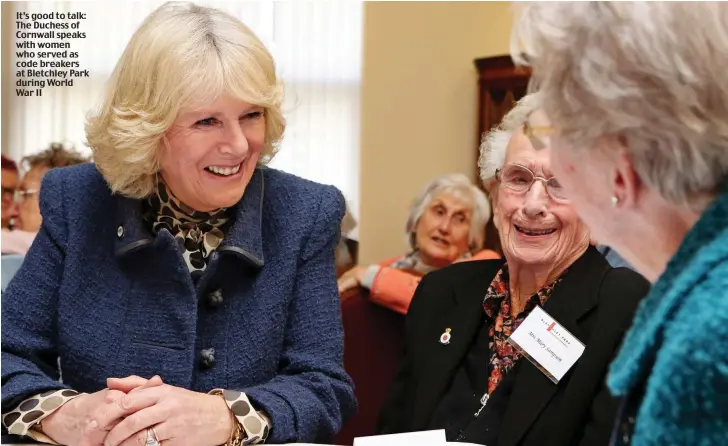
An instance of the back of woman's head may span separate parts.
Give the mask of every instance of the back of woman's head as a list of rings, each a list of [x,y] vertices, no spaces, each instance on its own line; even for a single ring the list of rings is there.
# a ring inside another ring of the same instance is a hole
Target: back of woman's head
[[[72,147],[65,147],[60,143],[51,143],[47,149],[31,155],[24,157],[21,162],[26,172],[34,168],[50,169],[70,166],[87,163],[90,161],[88,157],[78,152]]]
[[[133,35],[116,66],[99,109],[88,118],[86,128],[87,140],[94,153],[94,159],[113,191],[138,198],[149,195],[154,187],[155,175],[159,167],[159,149],[165,134],[182,109],[197,109],[226,94],[251,104],[265,107],[266,139],[261,162],[267,162],[274,154],[286,126],[280,110],[283,98],[283,88],[276,75],[273,58],[263,44],[248,27],[235,17],[221,11],[188,3],[169,2],[150,14]]]
[[[728,53],[728,4],[721,2],[533,2],[523,8],[514,28],[512,53],[518,61],[534,66],[534,83],[543,97],[543,108],[558,131],[561,141],[577,150],[596,148],[601,137],[611,137],[625,145],[642,180],[668,200],[688,206],[693,195],[713,191],[723,182],[728,171],[728,62],[724,55]]]

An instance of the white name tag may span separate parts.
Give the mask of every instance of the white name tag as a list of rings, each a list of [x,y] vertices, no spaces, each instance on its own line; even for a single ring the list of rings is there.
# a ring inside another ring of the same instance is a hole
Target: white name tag
[[[549,378],[557,384],[584,352],[585,348],[584,344],[564,328],[539,306],[536,306],[507,341],[516,348]]]

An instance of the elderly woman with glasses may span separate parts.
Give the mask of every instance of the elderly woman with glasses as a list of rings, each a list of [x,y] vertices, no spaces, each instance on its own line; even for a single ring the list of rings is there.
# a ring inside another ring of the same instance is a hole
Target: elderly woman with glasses
[[[549,149],[544,146],[547,132],[538,126],[525,126],[528,117],[539,110],[537,96],[525,97],[486,138],[481,150],[481,176],[491,192],[495,225],[499,231],[505,259],[459,263],[426,275],[418,287],[408,314],[404,357],[379,421],[381,434],[445,428],[447,440],[490,445],[606,445],[617,408],[604,383],[606,372],[639,301],[647,291],[649,283],[631,269],[612,268],[591,243],[589,231],[579,219],[549,167]]]
[[[584,222],[592,229],[595,238],[613,247],[653,284],[609,373],[608,386],[624,405],[614,429],[614,444],[653,445],[728,445],[728,221],[728,80],[725,55],[728,51],[728,4],[721,2],[535,2],[525,7],[514,29],[514,53],[533,67],[534,79],[543,97],[544,110],[553,127],[551,161],[554,171]]]
[[[459,261],[500,258],[497,253],[483,248],[485,227],[491,213],[490,205],[484,193],[463,174],[448,174],[426,183],[412,203],[406,225],[406,234],[410,249],[406,255],[387,259],[375,265],[354,267],[339,279],[339,289],[341,293],[353,287],[360,286],[368,290],[371,301],[400,313],[406,314],[416,288],[424,274]]]
[[[26,172],[23,176],[18,187],[13,190],[13,197],[9,211],[10,217],[14,219],[12,231],[2,231],[2,253],[24,254],[27,252],[40,229],[42,220],[39,197],[41,182],[46,173],[53,169],[88,163],[89,159],[75,150],[71,147],[67,148],[59,143],[52,143],[49,148],[40,152],[23,158],[21,164]]]

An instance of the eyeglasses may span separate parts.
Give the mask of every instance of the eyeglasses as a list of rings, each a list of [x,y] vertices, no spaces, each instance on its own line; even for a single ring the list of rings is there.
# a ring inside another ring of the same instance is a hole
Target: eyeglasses
[[[20,190],[21,189],[14,191],[14,201],[18,203],[22,203],[29,196],[37,194],[40,191],[37,189],[32,189]]]
[[[500,184],[516,192],[521,193],[528,191],[536,180],[544,182],[545,188],[549,196],[554,200],[560,202],[567,202],[569,201],[565,194],[561,185],[555,177],[546,178],[537,176],[527,167],[517,164],[510,164],[500,169],[496,169],[496,178]]]

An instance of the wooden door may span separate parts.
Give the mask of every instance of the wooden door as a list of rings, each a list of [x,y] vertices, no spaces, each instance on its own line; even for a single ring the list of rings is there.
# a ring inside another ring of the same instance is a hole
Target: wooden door
[[[478,87],[478,110],[477,141],[475,153],[476,161],[476,169],[479,156],[479,147],[484,134],[499,123],[505,115],[512,109],[514,104],[527,93],[528,84],[530,77],[530,69],[521,67],[515,67],[510,56],[497,56],[486,58],[476,59],[474,62],[479,74]],[[491,220],[486,227],[486,248],[494,250],[502,254],[500,243],[497,232]],[[476,170],[476,178],[479,178],[479,172]]]

